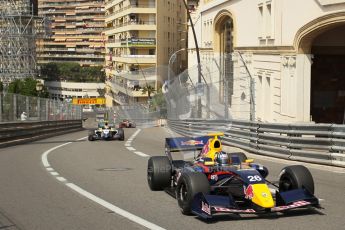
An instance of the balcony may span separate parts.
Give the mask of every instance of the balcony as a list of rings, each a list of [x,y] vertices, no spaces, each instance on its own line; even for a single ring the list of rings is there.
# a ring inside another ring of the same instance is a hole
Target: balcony
[[[138,20],[140,21],[135,21],[127,22],[116,25],[112,26],[114,27],[105,28],[105,35],[111,35],[117,33],[134,30],[140,31],[144,30],[148,30],[153,31],[151,30],[156,30],[156,21],[146,21]]]
[[[120,62],[132,64],[139,64],[137,63],[144,64],[155,64],[156,62],[156,55],[122,55],[118,56],[113,56],[113,59],[118,62]]]

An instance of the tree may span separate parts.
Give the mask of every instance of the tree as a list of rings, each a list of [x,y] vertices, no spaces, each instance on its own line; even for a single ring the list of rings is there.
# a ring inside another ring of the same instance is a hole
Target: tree
[[[4,88],[4,86],[2,81],[0,81],[0,93],[3,92]]]
[[[34,96],[47,97],[49,96],[47,90],[42,89],[44,90],[43,91],[39,93],[36,89],[37,80],[36,80],[32,78],[27,78],[23,79],[17,79],[10,83],[8,87],[8,92],[11,93],[20,94],[26,96]]]
[[[58,63],[50,62],[52,63],[43,64],[41,67],[41,74],[43,79],[46,79],[52,81],[56,81],[58,80],[60,75],[59,70]]]
[[[142,94],[146,94],[146,93],[148,94],[148,98],[151,99],[151,94],[155,92],[155,88],[154,87],[150,85],[145,85],[147,86],[143,87]]]
[[[162,89],[159,89],[155,95],[153,96],[152,101],[152,105],[155,109],[153,110],[158,111],[160,111],[160,114],[161,118],[166,118],[167,116],[167,111],[166,100],[164,94],[162,93]]]
[[[100,66],[82,67],[76,62],[63,62],[61,63],[50,63],[42,65],[41,69],[41,73],[43,78],[48,81],[58,81],[65,80],[75,82],[105,82],[105,72],[101,70],[104,68]]]

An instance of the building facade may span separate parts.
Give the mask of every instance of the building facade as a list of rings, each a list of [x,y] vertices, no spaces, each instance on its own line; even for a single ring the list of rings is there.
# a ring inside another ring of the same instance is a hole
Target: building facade
[[[50,96],[50,98],[58,99],[75,98],[94,98],[101,97],[102,91],[104,91],[105,84],[103,83],[87,83],[75,82],[55,81],[51,81],[47,82],[47,80],[44,84],[48,91]]]
[[[266,122],[302,122],[331,123],[344,124],[345,118],[345,1],[339,0],[242,0],[238,1],[228,0],[199,0],[197,6],[195,27],[200,47],[202,59],[210,59],[215,55],[232,54],[233,73],[228,80],[233,81],[242,77],[242,72],[236,70],[239,56],[243,57],[246,67],[253,82],[254,120]],[[239,119],[248,119],[245,114],[237,113],[236,107],[241,99],[241,85],[235,83],[228,90],[232,91],[230,103],[232,117]],[[188,58],[190,66],[196,65],[195,51],[191,50]],[[190,47],[193,48],[193,41],[189,40]]]
[[[105,45],[104,41],[105,39],[102,33],[104,28],[104,0],[38,0],[38,14],[49,19],[50,23],[49,27],[50,31],[50,37],[38,40],[38,63],[41,64],[51,62],[77,62],[83,66],[104,66],[104,61]]]
[[[175,71],[179,71],[176,63],[184,63],[186,66],[186,54],[181,54],[178,60],[171,66],[168,65],[170,56],[176,51],[185,47],[186,43],[182,41],[186,35],[185,12],[185,8],[182,1],[178,0],[105,0],[106,20],[105,18],[106,26],[105,32],[106,40],[106,56],[105,67],[107,78],[107,106],[120,104],[147,102],[149,95],[145,89],[157,91],[167,78],[167,72],[170,67]]]

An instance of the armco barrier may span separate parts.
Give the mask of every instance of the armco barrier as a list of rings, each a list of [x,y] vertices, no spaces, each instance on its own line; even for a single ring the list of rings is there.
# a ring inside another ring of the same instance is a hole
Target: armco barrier
[[[20,122],[0,123],[0,147],[5,147],[13,145],[20,144],[53,136],[75,131],[82,130],[82,120],[63,120],[59,121],[54,121]]]
[[[306,162],[345,167],[345,125],[323,124],[273,124],[235,120],[210,120],[206,121],[192,119],[194,120],[168,120],[168,124],[169,128],[182,135],[187,136],[195,136],[204,134],[209,132],[220,131],[224,131],[223,143],[226,145],[234,146],[255,154],[265,155],[280,158]]]

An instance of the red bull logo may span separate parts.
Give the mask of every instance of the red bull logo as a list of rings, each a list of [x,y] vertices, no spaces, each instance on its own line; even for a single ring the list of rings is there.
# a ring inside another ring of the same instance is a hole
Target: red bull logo
[[[202,150],[201,151],[201,155],[204,155],[208,153],[210,149],[209,148],[209,140],[208,140],[206,145],[204,145]]]
[[[248,185],[246,188],[244,185],[244,190],[245,198],[248,199],[252,199],[254,196],[254,192],[253,187],[252,185]]]
[[[202,140],[199,141],[195,140],[188,140],[190,141],[181,142],[182,147],[183,145],[188,146],[203,145],[204,144]]]

